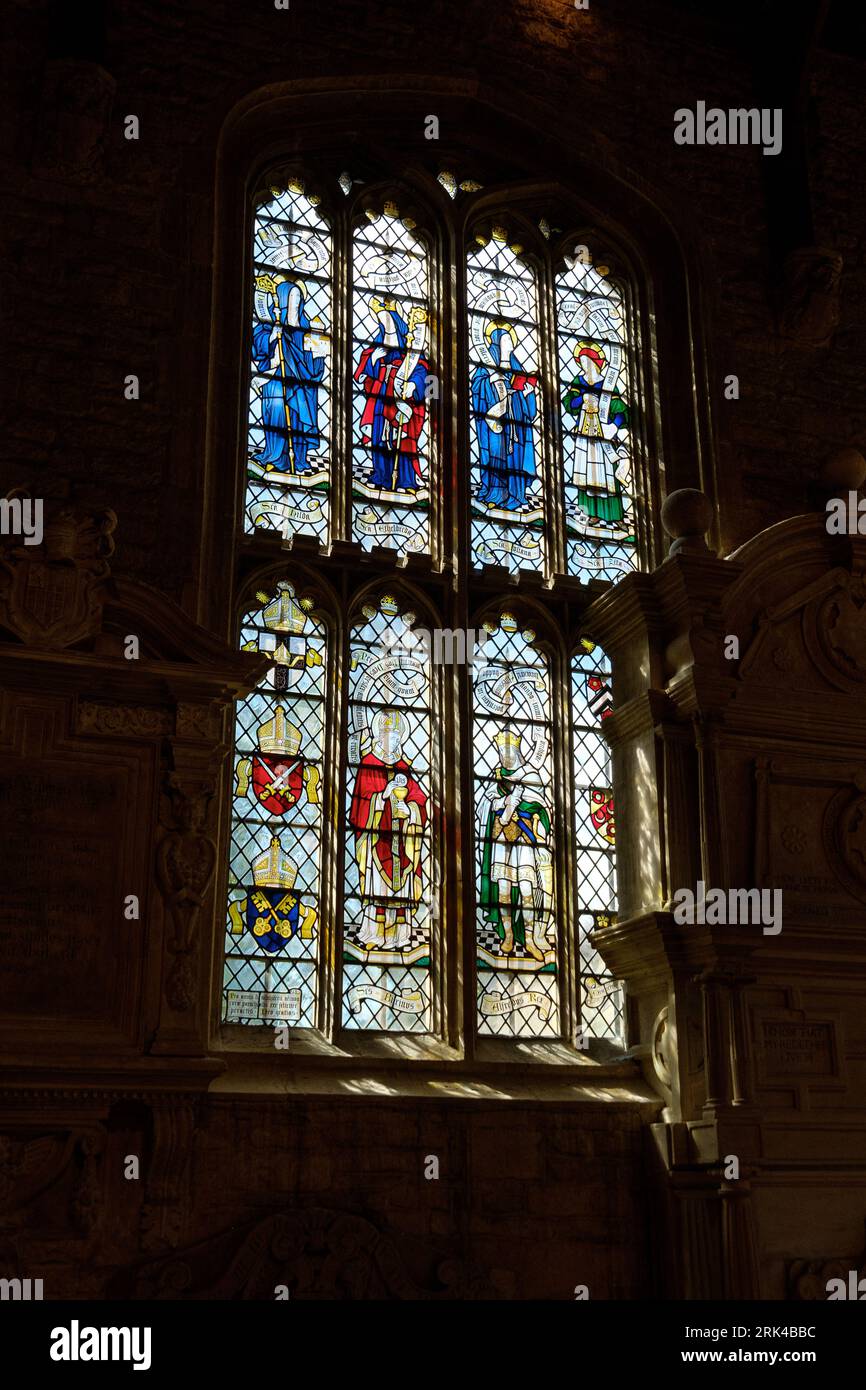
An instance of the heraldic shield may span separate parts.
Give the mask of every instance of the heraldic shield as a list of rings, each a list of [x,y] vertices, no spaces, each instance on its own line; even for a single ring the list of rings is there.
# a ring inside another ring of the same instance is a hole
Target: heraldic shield
[[[295,935],[306,941],[313,938],[317,912],[303,903],[293,889],[297,870],[282,850],[278,837],[273,836],[269,850],[253,862],[254,889],[243,900],[230,904],[231,933],[236,936],[248,929],[261,949],[271,955],[282,950]]]
[[[319,769],[299,755],[302,736],[300,730],[286,719],[284,707],[278,705],[272,718],[258,728],[259,749],[251,758],[244,758],[238,763],[236,796],[240,798],[248,794],[251,785],[254,799],[273,816],[283,816],[299,802],[304,794],[311,805],[318,804]]]
[[[615,809],[613,792],[608,788],[591,788],[588,793],[591,822],[597,834],[611,846],[615,845]]]

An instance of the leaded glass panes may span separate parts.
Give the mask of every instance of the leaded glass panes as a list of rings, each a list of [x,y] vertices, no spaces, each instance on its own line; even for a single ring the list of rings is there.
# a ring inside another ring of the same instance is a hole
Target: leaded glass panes
[[[518,1037],[558,1036],[559,1020],[553,850],[556,831],[549,662],[537,648],[532,630],[522,630],[511,615],[503,614],[498,626],[488,625],[483,662],[473,665],[473,745],[475,762],[477,1027],[481,1034]]]
[[[585,1035],[623,1040],[623,992],[588,939],[590,934],[614,922],[616,915],[615,848],[615,812],[609,748],[600,728],[612,709],[609,666],[602,649],[587,639],[583,639],[572,661],[572,721],[575,763],[576,832],[575,842],[577,865],[581,1027]]]
[[[583,246],[556,279],[556,298],[563,451],[567,570],[583,578],[600,577],[614,580],[636,564],[632,450],[630,441],[631,397],[628,348],[622,292],[606,277],[605,267],[593,266]]]
[[[381,213],[371,212],[355,232],[353,255],[353,365],[352,461],[353,533],[366,550],[380,545],[404,553],[429,551],[430,465],[430,428],[427,385],[430,379],[430,316],[427,255],[424,243],[414,233],[412,219],[401,219],[397,207],[388,201]]]
[[[600,729],[610,707],[609,672],[603,653],[586,639],[565,671],[503,600],[482,641],[442,626],[427,643],[411,638],[410,587],[446,621],[490,599],[498,568],[549,580],[531,585],[539,612],[579,615],[584,602],[560,574],[615,580],[637,563],[636,470],[633,432],[641,385],[628,289],[581,246],[562,262],[563,201],[539,202],[538,189],[463,240],[460,204],[479,190],[475,167],[450,153],[430,169],[440,187],[422,192],[424,231],[410,214],[412,173],[404,170],[399,194],[376,193],[377,173],[336,163],[322,186],[328,212],[300,178],[280,174],[258,201],[253,223],[251,369],[246,456],[245,530],[316,537],[324,546],[294,550],[292,573],[320,572],[341,640],[329,681],[327,630],[286,578],[271,586],[244,621],[243,645],[273,653],[269,676],[237,707],[223,1020],[281,1024],[360,1033],[459,1035],[446,1009],[473,963],[477,1033],[517,1041],[585,1035],[622,1041],[624,1001],[589,937],[615,919],[615,820],[609,754]],[[460,826],[442,808],[460,808],[463,777],[474,784],[472,862],[462,863]],[[474,918],[439,924],[439,905],[460,903],[464,877],[474,883]],[[468,338],[465,364],[439,346],[453,313]],[[557,732],[556,749],[575,748],[573,779],[554,753],[553,719],[570,704],[571,728]],[[442,307],[437,286],[460,287],[459,261],[466,267],[464,302]],[[258,550],[270,576],[274,545],[260,536],[245,545],[244,565]],[[443,494],[453,468],[469,472],[467,493]],[[472,768],[435,760],[433,749],[458,748]],[[576,922],[567,919],[561,889],[576,888]],[[323,821],[323,777],[337,801]],[[320,908],[334,931],[320,952]],[[352,595],[361,588],[376,595],[358,609]],[[522,225],[531,253],[515,241],[515,226]],[[462,441],[447,412],[469,429]]]
[[[312,616],[308,600],[298,602],[292,584],[281,580],[273,591],[256,595],[260,603],[244,618],[241,640],[244,649],[269,653],[273,664],[255,692],[237,704],[236,717],[223,1018],[225,1022],[290,1024],[315,1027],[319,930],[321,815],[327,669],[326,628]]]
[[[252,352],[247,453],[246,530],[260,527],[281,532],[286,537],[302,532],[326,539],[329,522],[332,390],[331,234],[317,210],[316,199],[306,194],[299,183],[291,183],[286,189],[273,189],[271,199],[258,207],[254,223]]]
[[[431,961],[433,821],[432,817],[431,662],[411,655],[409,639],[403,639],[415,615],[402,612],[396,599],[389,595],[364,607],[349,640],[349,726],[347,756],[346,859],[343,934],[343,1026],[350,1029],[421,1033],[431,1028]]]
[[[474,248],[467,260],[467,289],[469,314],[471,513],[471,552],[473,565],[498,564],[512,569],[543,570],[545,563],[545,516],[541,426],[542,396],[539,375],[539,334],[535,272],[507,241],[504,229],[496,227],[490,240]]]

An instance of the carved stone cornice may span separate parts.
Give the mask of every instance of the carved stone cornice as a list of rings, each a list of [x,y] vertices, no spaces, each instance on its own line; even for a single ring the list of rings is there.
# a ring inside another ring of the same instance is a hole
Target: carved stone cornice
[[[605,718],[602,725],[602,732],[610,746],[615,747],[656,728],[660,724],[674,715],[674,707],[665,691],[650,689],[613,709]]]
[[[616,978],[627,979],[633,988],[650,988],[670,981],[673,972],[693,976],[718,960],[713,941],[711,927],[676,923],[671,912],[658,909],[614,923],[591,935],[590,940]]]
[[[97,640],[97,649],[88,651],[63,649],[73,627],[65,626],[63,640],[0,644],[1,683],[11,688],[54,687],[94,707],[83,719],[97,722],[106,733],[114,716],[96,709],[114,705],[129,710],[177,705],[175,728],[178,737],[196,740],[212,737],[217,725],[212,702],[228,702],[248,692],[268,669],[268,654],[240,651],[191,621],[182,608],[162,593],[134,580],[112,581],[112,593],[99,603],[99,619],[91,633]],[[130,634],[139,640],[140,654],[136,660],[124,658],[124,640]],[[143,733],[147,719],[126,718]],[[32,566],[30,558],[14,563]]]
[[[624,576],[620,582],[598,597],[587,610],[585,617],[586,628],[611,657],[619,650],[650,633],[661,631],[662,616],[659,609],[653,574],[633,572]]]

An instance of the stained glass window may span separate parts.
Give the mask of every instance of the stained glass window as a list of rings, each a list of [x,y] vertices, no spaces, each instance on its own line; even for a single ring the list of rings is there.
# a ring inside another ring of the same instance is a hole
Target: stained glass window
[[[632,410],[628,350],[622,292],[607,278],[606,266],[593,265],[585,247],[580,247],[557,278],[556,293],[563,450],[567,569],[585,580],[595,576],[615,580],[636,564],[632,458],[630,427]]]
[[[247,458],[246,530],[260,527],[281,532],[285,537],[304,532],[325,540],[329,525],[332,377],[331,234],[317,210],[317,197],[306,194],[297,180],[284,189],[274,188],[255,214],[253,246],[253,306]]]
[[[435,155],[413,193],[413,171],[374,170],[371,155],[340,156],[316,185],[283,171],[256,200],[252,229],[243,583],[262,565],[257,605],[243,620],[242,646],[271,654],[269,674],[237,710],[222,1020],[234,1024],[291,1024],[363,1047],[366,1034],[411,1035],[415,1051],[471,1033],[520,1043],[578,1035],[624,1041],[624,996],[590,939],[616,918],[614,793],[603,722],[610,710],[610,670],[603,651],[585,638],[568,661],[593,593],[564,576],[615,581],[635,566],[646,519],[635,502],[654,488],[639,441],[651,435],[652,417],[635,429],[642,384],[637,322],[628,282],[567,236],[566,200],[539,194],[537,182],[482,224],[476,174],[517,189],[506,169],[481,168],[455,150]],[[510,587],[504,569],[530,597],[498,600],[482,637],[444,625]],[[318,538],[322,548],[295,546],[286,575],[274,581],[274,540],[261,532]],[[449,1016],[465,981],[477,1004],[473,1020]],[[424,606],[435,629],[430,646],[416,641],[413,610]],[[566,627],[562,658],[526,624],[543,632]],[[467,353],[441,351],[457,324]],[[440,302],[462,285],[464,302]],[[471,787],[471,827],[462,789]]]
[[[398,1032],[426,1032],[431,1026],[431,961],[433,821],[431,735],[431,662],[411,652],[413,613],[403,612],[395,597],[386,594],[376,603],[365,605],[350,638],[349,707],[345,898],[343,944],[343,1023],[346,1028]]]
[[[481,1034],[518,1037],[556,1036],[560,1030],[557,979],[557,956],[553,858],[556,829],[553,768],[550,674],[548,661],[535,644],[535,634],[506,613],[497,625],[489,625],[483,647],[483,663],[473,664],[476,856],[476,932],[478,1029]]]
[[[615,838],[615,810],[609,749],[600,728],[612,709],[609,666],[601,647],[583,638],[572,662],[572,722],[575,756],[576,847],[580,957],[580,1006],[582,1030],[589,1036],[607,1037],[619,1041],[623,1034],[623,993],[589,940],[590,934],[616,921]]]
[[[291,1023],[308,1028],[316,1025],[319,922],[322,786],[327,669],[326,628],[312,615],[310,600],[298,600],[290,582],[280,581],[272,591],[258,594],[258,606],[244,617],[241,642],[244,649],[269,653],[273,664],[255,692],[237,704],[236,720],[223,1016],[228,1023]]]
[[[471,549],[473,566],[504,565],[511,569],[541,570],[545,564],[545,508],[541,425],[542,395],[539,371],[539,340],[536,279],[532,269],[521,256],[519,247],[508,243],[506,229],[496,226],[490,239],[476,246],[467,259],[467,288],[469,313],[471,509]]]
[[[412,218],[401,218],[395,203],[388,201],[382,213],[371,212],[355,232],[353,264],[353,461],[352,466],[353,532],[366,550],[381,545],[403,553],[429,550],[430,468],[430,425],[428,404],[431,376],[427,252],[423,242],[414,234]]]

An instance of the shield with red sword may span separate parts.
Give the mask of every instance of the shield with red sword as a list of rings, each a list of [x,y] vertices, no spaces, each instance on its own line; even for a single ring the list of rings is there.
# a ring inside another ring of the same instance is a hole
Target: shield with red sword
[[[256,798],[272,815],[282,816],[297,803],[303,790],[304,758],[256,753],[252,761],[252,775],[253,791]]]

